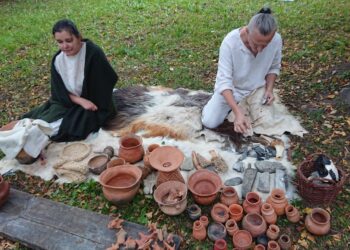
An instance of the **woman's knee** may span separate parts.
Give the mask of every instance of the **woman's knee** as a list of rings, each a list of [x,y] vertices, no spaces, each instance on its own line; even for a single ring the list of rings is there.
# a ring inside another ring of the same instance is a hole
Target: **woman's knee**
[[[220,121],[219,123],[216,119],[212,119],[214,118],[207,115],[202,114],[202,123],[204,127],[211,129],[218,127],[220,125]]]

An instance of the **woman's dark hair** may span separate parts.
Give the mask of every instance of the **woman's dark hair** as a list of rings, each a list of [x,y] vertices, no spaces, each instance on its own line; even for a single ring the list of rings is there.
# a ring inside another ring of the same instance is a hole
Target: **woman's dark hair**
[[[55,23],[52,29],[52,33],[54,36],[56,32],[61,32],[64,30],[77,37],[81,37],[81,35],[75,24],[71,20],[67,19],[62,19]]]

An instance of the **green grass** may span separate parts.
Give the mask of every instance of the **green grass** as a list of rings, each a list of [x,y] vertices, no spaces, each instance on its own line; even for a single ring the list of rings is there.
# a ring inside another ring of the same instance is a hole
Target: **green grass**
[[[38,1],[20,0],[14,1],[0,1],[0,124],[5,124],[46,100],[49,95],[49,67],[51,58],[57,49],[51,34],[52,25],[60,18],[69,18],[74,20],[85,37],[90,39],[101,46],[120,76],[119,87],[139,84],[212,90],[217,67],[218,51],[221,41],[228,32],[247,23],[252,15],[264,5],[271,6],[279,21],[281,34],[284,42],[283,70],[277,87],[281,90],[281,97],[293,114],[301,117],[303,125],[311,132],[303,138],[292,138],[294,150],[293,159],[297,166],[305,156],[316,151],[323,151],[335,159],[338,165],[349,171],[350,130],[347,121],[349,114],[347,108],[326,97],[332,95],[338,96],[340,90],[350,82],[350,68],[331,74],[350,59],[350,2],[346,0],[300,0],[292,2],[250,0],[246,1],[212,0],[132,0],[86,0]],[[143,224],[157,220],[184,238],[185,249],[211,249],[212,243],[207,240],[203,243],[194,242],[191,238],[191,223],[185,213],[175,218],[164,215],[158,208],[154,201],[139,194],[127,208],[115,207],[103,198],[100,185],[92,181],[77,185],[73,184],[57,185],[51,181],[47,183],[18,173],[13,177],[7,177],[20,189],[71,205],[106,214],[120,213],[124,219]],[[313,249],[346,249],[350,238],[348,212],[350,208],[348,185],[343,192],[332,206],[332,231],[330,236],[316,237],[315,242],[309,241],[309,247]],[[298,244],[301,233],[296,225],[290,225],[284,218],[280,222],[293,235],[294,243]],[[341,233],[340,240],[334,240],[333,234]],[[297,203],[298,207],[305,208],[303,203]],[[332,128],[323,125],[325,120]],[[205,208],[208,214],[210,208]]]

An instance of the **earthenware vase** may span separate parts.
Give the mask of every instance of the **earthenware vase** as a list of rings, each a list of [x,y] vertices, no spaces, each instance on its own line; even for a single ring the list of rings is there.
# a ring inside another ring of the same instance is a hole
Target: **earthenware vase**
[[[251,247],[252,241],[252,236],[249,231],[243,230],[239,230],[235,232],[233,236],[233,245],[238,249],[245,250],[243,249],[248,249]]]
[[[222,239],[226,237],[227,233],[225,226],[223,224],[215,222],[211,223],[210,223],[208,227],[208,236],[210,240],[215,241],[219,239]]]
[[[131,163],[135,163],[139,161],[143,158],[144,152],[144,150],[142,144],[142,139],[141,137],[134,134],[130,134],[120,138],[119,145],[120,143],[119,149],[118,156],[123,159],[127,162]]]
[[[208,225],[209,224],[209,220],[207,216],[203,215],[199,217],[199,219],[206,229]]]
[[[234,187],[228,186],[230,187],[224,187],[221,193],[220,198],[221,203],[222,203],[227,206],[230,206],[232,204],[238,204],[239,200],[238,195]]]
[[[206,237],[206,230],[203,224],[198,220],[193,223],[193,230],[192,235],[194,239],[199,240],[204,240]]]
[[[276,241],[272,240],[268,242],[268,246],[267,249],[270,250],[280,250],[280,246],[279,245]]]
[[[191,204],[189,207],[188,205],[187,212],[191,220],[196,220],[200,218],[201,214],[201,208],[196,204]]]
[[[217,203],[212,207],[211,212],[211,216],[214,221],[220,223],[225,223],[228,219],[229,218],[228,207],[225,205],[221,203]]]
[[[241,221],[241,220],[243,217],[243,207],[238,204],[231,204],[229,207],[229,212],[230,218],[235,220],[237,222]]]
[[[264,203],[261,208],[261,213],[263,217],[268,224],[275,224],[277,220],[277,215],[275,211],[271,205],[272,204],[267,203]]]
[[[261,215],[257,213],[248,213],[243,219],[242,223],[242,227],[243,229],[248,231],[251,233],[252,237],[256,237],[266,232],[266,230],[267,226],[265,221]]]
[[[285,207],[287,206],[288,202],[287,198],[285,196],[285,192],[281,189],[273,189],[270,196],[269,195],[266,201],[266,203],[267,203],[271,204],[275,211],[277,215],[281,215],[285,214]]]
[[[152,151],[157,148],[161,146],[158,144],[152,144],[148,146],[145,153],[143,158],[144,166],[147,167],[151,167],[151,165],[149,161],[149,156]]]
[[[329,213],[325,210],[321,208],[313,208],[310,214],[307,215],[305,219],[305,226],[307,230],[311,233],[315,235],[324,235],[328,233],[330,229],[330,217]]]
[[[227,250],[227,244],[225,240],[223,239],[219,239],[215,241],[214,246],[214,250]]]
[[[278,239],[280,231],[279,227],[277,225],[271,224],[267,230],[266,234],[267,236],[270,240],[274,240]]]
[[[300,214],[298,210],[298,209],[293,206],[289,204],[285,207],[285,211],[287,218],[290,222],[295,223],[299,222],[300,218]]]
[[[247,213],[256,213],[260,214],[261,204],[261,199],[258,193],[254,192],[248,192],[244,201],[243,204],[244,211]]]
[[[239,228],[235,220],[234,219],[230,219],[226,221],[225,225],[227,232],[230,236],[234,236],[233,235],[237,230],[239,230]]]
[[[10,189],[10,184],[6,181],[4,179],[2,175],[0,175],[0,208],[7,200],[9,195]]]
[[[255,250],[266,250],[265,246],[261,244],[259,244],[255,246],[254,249]]]
[[[288,235],[284,234],[282,234],[279,239],[278,242],[278,243],[280,246],[282,250],[288,250],[290,249],[292,244],[291,241],[290,237]]]

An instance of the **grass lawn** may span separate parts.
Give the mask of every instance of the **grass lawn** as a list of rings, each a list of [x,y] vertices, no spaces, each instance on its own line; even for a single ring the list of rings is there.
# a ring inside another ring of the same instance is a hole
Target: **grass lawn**
[[[279,1],[179,0],[132,0],[70,0],[52,1],[2,0],[0,7],[0,126],[45,101],[49,95],[49,67],[51,58],[57,48],[51,34],[52,25],[60,18],[69,18],[74,20],[85,37],[90,39],[102,47],[120,76],[119,87],[139,84],[212,90],[216,73],[219,46],[225,35],[234,28],[245,25],[253,14],[268,3],[278,18],[284,44],[282,73],[277,85],[283,101],[294,115],[301,117],[304,126],[310,133],[303,138],[292,137],[294,151],[293,160],[297,166],[307,155],[321,150],[335,160],[338,166],[350,173],[350,110],[337,101],[342,88],[350,84],[350,0],[296,0],[292,2]],[[13,186],[28,192],[76,206],[107,214],[120,213],[124,219],[143,224],[158,221],[160,225],[166,224],[169,230],[182,236],[184,240],[183,249],[211,249],[213,244],[208,240],[198,243],[191,238],[191,222],[185,214],[175,217],[164,216],[153,200],[139,194],[128,207],[116,207],[107,202],[102,196],[100,185],[92,181],[81,184],[58,185],[53,182],[46,182],[17,172],[16,176],[8,177]],[[280,219],[278,223],[293,239],[294,245],[300,249],[350,249],[350,187],[348,183],[333,205],[328,208],[332,216],[331,234],[323,237],[315,237],[306,233],[302,225],[290,225],[286,219]],[[301,202],[294,202],[305,214],[310,210]]]

